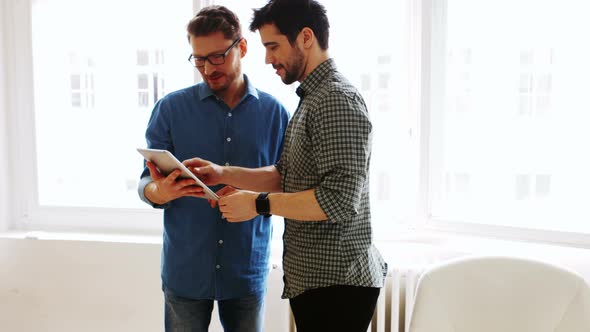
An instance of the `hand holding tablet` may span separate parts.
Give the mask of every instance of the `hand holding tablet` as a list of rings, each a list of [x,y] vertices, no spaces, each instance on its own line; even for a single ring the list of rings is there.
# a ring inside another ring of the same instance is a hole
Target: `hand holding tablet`
[[[211,200],[218,200],[219,197],[195,175],[173,155],[173,154],[166,150],[137,148],[138,152],[143,155],[145,159],[155,164],[162,173],[167,175],[176,169],[181,169],[181,177],[194,179],[199,186],[203,188],[204,195],[203,198]]]

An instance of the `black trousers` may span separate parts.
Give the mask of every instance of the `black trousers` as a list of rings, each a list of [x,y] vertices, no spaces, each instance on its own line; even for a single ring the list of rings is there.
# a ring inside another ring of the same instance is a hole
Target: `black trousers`
[[[366,332],[371,321],[379,294],[380,288],[359,287],[339,285],[309,290],[291,299],[290,304],[294,317],[298,332]]]

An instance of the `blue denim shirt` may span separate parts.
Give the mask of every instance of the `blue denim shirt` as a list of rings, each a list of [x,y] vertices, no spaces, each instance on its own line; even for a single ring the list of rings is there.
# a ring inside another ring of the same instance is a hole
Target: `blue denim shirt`
[[[259,216],[246,222],[230,223],[222,219],[219,209],[210,207],[205,199],[190,197],[181,197],[162,206],[153,205],[143,194],[145,186],[151,181],[148,169],[144,168],[138,190],[141,198],[153,207],[164,208],[164,224],[162,262],[162,286],[176,295],[189,298],[223,300],[258,293],[264,290],[268,271],[272,225],[269,218]],[[284,132],[287,126],[289,115],[285,108],[272,96],[254,88],[245,75],[247,89],[238,106],[232,109],[214,95],[213,91],[204,83],[171,93],[158,101],[153,110],[146,133],[147,147],[169,150],[181,161],[195,157],[200,157],[220,165],[229,165],[253,168],[276,164],[281,155]],[[212,187],[215,192],[220,186]]]

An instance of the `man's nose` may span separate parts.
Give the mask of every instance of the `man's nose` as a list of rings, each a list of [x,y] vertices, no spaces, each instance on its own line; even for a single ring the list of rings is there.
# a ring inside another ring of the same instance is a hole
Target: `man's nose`
[[[274,60],[274,57],[271,55],[270,55],[268,51],[267,51],[265,55],[265,64],[272,64]]]
[[[215,65],[211,64],[209,60],[206,60],[204,66],[203,70],[204,70],[205,75],[209,75],[216,71],[217,65]]]

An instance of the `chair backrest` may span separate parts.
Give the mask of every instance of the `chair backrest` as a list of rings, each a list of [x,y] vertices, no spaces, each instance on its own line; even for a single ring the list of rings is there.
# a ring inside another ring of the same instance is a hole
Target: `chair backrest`
[[[418,283],[413,311],[411,317],[409,332],[590,332],[590,288],[583,278],[571,271],[549,264],[520,258],[500,257],[471,257],[451,261],[434,267],[424,273]]]

